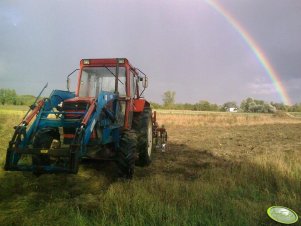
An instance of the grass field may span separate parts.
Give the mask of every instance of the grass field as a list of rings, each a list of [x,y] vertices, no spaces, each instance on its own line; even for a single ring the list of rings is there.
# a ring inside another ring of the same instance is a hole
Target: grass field
[[[106,162],[82,164],[78,175],[46,175],[35,177],[29,173],[0,171],[0,225],[204,225],[208,226],[241,225],[277,225],[266,216],[266,209],[273,205],[283,205],[291,208],[301,215],[301,120],[285,115],[210,113],[193,114],[159,111],[157,116],[160,123],[165,125],[169,134],[169,147],[165,153],[154,152],[152,165],[144,169],[137,167],[133,181],[120,181],[116,176],[114,164]],[[3,167],[7,145],[13,131],[12,127],[21,119],[24,109],[7,109],[0,109],[0,162]]]
[[[290,114],[296,117],[301,117],[301,112],[293,112],[291,113]]]

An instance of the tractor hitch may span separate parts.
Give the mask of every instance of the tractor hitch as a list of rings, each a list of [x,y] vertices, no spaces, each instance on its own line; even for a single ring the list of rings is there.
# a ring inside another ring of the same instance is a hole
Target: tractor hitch
[[[154,111],[153,114],[152,118],[153,124],[153,137],[155,140],[155,148],[164,152],[167,150],[167,138],[168,140],[167,132],[163,124],[160,128],[156,118],[156,111]]]

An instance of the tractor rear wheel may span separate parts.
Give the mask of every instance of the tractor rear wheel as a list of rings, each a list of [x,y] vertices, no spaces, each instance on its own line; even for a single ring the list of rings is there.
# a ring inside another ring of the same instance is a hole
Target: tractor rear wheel
[[[120,140],[118,153],[117,154],[117,163],[119,170],[119,176],[126,179],[132,179],[134,173],[135,159],[135,153],[137,142],[136,133],[133,131],[125,131],[122,135]]]
[[[38,131],[34,139],[33,144],[33,148],[45,149],[49,149],[51,145],[53,140],[55,139],[59,140],[60,138],[59,132],[55,130],[52,130],[48,128],[46,128],[39,131]],[[48,155],[44,154],[38,154],[32,156],[32,165],[36,167],[36,169],[34,173],[39,176],[42,172],[41,171],[41,166],[45,166],[50,165],[50,158]]]
[[[153,148],[153,136],[152,115],[152,111],[150,107],[145,107],[143,112],[134,114],[133,121],[133,130],[134,128],[137,133],[138,137],[138,143],[137,147],[139,154],[139,159],[137,163],[137,165],[142,166],[146,166],[150,164],[151,162],[151,156]]]

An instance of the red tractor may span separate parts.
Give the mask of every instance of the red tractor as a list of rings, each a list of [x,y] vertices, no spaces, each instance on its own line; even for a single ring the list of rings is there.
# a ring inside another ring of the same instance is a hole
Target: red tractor
[[[132,66],[127,59],[123,58],[115,59],[85,59],[81,60],[79,69],[73,71],[79,70],[76,92],[69,91],[70,83],[69,77],[72,73],[67,77],[67,91],[59,90],[53,90],[50,96],[34,103],[19,125],[15,127],[15,132],[7,150],[5,170],[31,171],[39,175],[45,173],[61,172],[74,173],[78,172],[80,160],[85,158],[92,159],[108,159],[115,160],[118,166],[120,176],[132,179],[135,163],[142,166],[150,165],[153,147],[153,140],[164,148],[167,138],[167,134],[164,128],[159,128],[149,102],[144,99],[142,95],[148,84],[148,78],[142,71]],[[28,156],[31,156],[31,160],[28,164]]]

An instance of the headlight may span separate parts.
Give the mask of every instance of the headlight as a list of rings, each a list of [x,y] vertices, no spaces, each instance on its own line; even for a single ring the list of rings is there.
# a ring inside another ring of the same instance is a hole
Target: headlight
[[[89,59],[84,59],[83,62],[84,65],[89,65],[90,63]]]
[[[124,64],[125,62],[125,60],[123,59],[118,59],[118,63],[120,64]]]

